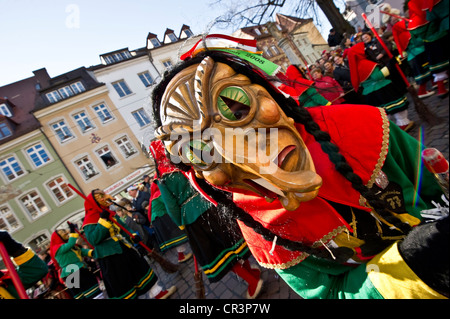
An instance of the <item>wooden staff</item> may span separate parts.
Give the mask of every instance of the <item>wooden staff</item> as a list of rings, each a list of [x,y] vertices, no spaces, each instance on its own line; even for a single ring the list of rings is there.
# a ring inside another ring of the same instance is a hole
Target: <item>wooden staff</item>
[[[205,299],[205,289],[203,281],[202,274],[199,270],[198,263],[196,258],[194,254],[193,259],[194,257],[194,266],[195,268],[194,279],[196,290],[196,295],[198,299]]]
[[[380,11],[380,13],[386,14],[393,17],[397,18],[401,20],[406,20],[407,22],[411,22],[412,20],[405,17],[400,16],[395,14],[393,14],[389,12],[384,11]]]
[[[415,109],[419,116],[428,123],[433,125],[441,122],[428,108],[419,98],[415,89],[409,82],[400,67],[398,63],[395,63],[395,66],[398,72],[405,83],[409,92],[413,98]],[[392,59],[393,55],[387,47],[383,40],[381,39],[376,30],[370,22],[365,13],[361,14],[367,25],[371,30],[374,35],[390,59]]]
[[[22,299],[29,299],[29,296],[28,296],[21,280],[19,276],[13,263],[12,262],[4,244],[0,240],[0,254],[6,267],[7,267],[9,277],[10,277],[17,292],[21,300]]]

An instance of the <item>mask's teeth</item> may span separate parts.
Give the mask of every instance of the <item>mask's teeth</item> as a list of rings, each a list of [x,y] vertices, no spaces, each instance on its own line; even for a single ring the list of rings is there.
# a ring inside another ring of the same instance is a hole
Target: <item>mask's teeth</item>
[[[259,179],[252,179],[252,181],[258,184],[275,193],[281,196],[285,196],[283,192],[279,189],[266,180],[262,178],[257,178]]]

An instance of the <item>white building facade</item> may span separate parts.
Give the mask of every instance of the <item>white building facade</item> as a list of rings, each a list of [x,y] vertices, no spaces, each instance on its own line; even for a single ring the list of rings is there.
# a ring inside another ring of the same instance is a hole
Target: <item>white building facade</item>
[[[153,84],[157,81],[160,76],[158,71],[149,59],[145,48],[134,51],[129,51],[128,48],[101,55],[102,64],[91,68],[97,80],[106,84],[111,99],[139,142],[141,149],[147,152],[150,142],[154,137],[154,129],[152,115],[150,107],[150,96]]]

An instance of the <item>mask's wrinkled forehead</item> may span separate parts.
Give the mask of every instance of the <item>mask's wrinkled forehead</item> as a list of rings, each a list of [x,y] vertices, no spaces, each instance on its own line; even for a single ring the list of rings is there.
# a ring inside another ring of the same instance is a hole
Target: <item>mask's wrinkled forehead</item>
[[[206,128],[209,124],[209,112],[208,108],[210,75],[213,71],[215,64],[211,58],[207,56],[200,64],[191,66],[181,71],[169,82],[161,100],[160,111],[162,126],[157,129],[156,136],[160,139],[167,140],[170,134],[177,131],[185,130],[191,133],[194,127],[201,129]]]
[[[175,141],[170,137],[202,131],[210,126],[215,113],[216,108],[213,104],[213,99],[214,91],[213,86],[219,82],[226,82],[227,85],[234,84],[238,85],[249,84],[250,80],[246,76],[237,73],[229,66],[223,63],[217,63],[210,57],[206,57],[199,64],[190,66],[176,74],[167,86],[161,100],[160,109],[160,117],[162,126],[156,129],[155,135],[158,139],[163,140],[166,148],[170,153],[174,154],[178,151],[171,149]]]

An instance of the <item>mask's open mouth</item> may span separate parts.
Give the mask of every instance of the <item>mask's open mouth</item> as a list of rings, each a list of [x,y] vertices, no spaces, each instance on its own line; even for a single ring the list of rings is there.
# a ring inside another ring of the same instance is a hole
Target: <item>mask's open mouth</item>
[[[285,208],[291,210],[296,209],[301,201],[308,201],[315,197],[321,184],[321,179],[314,171],[308,170],[298,170],[298,148],[291,144],[284,147],[272,161],[279,168],[272,174],[267,174],[267,177],[263,178],[245,179],[244,182],[261,195],[270,200],[279,198]]]
[[[285,147],[278,155],[274,162],[279,168],[283,169],[283,163],[293,154],[296,149],[296,146],[292,145],[288,145],[290,146]]]

